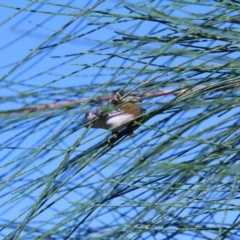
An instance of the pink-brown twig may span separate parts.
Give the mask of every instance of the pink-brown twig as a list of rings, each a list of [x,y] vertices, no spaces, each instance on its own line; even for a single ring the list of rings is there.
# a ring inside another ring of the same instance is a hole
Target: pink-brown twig
[[[112,95],[106,95],[108,96],[104,96],[98,97],[94,99],[88,100],[90,99],[82,99],[69,101],[63,102],[57,102],[49,104],[42,104],[27,108],[22,108],[4,111],[0,111],[0,115],[5,115],[21,113],[29,113],[38,111],[42,111],[52,109],[54,109],[66,107],[71,107],[77,104],[82,104],[88,102],[95,103],[99,103],[105,101],[109,101],[112,97]],[[191,90],[187,89],[183,89],[172,91],[174,90],[161,90],[154,92],[147,92],[142,94],[134,93],[129,94],[129,96],[134,96],[138,95],[139,96],[143,99],[147,99],[152,98],[159,96],[165,96],[171,94],[177,96],[184,93],[196,91],[196,90],[200,88],[192,88]]]

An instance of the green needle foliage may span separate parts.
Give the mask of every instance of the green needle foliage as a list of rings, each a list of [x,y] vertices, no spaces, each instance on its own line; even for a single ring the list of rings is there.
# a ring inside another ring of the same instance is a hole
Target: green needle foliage
[[[0,2],[1,59],[0,74],[0,135],[0,200],[0,239],[185,239],[240,239],[239,189],[240,177],[239,151],[240,55],[240,2],[232,0],[221,1],[207,0],[194,1],[160,0],[91,0],[87,1],[69,0],[58,1],[25,0]],[[116,90],[126,95],[142,96],[141,106],[148,112],[134,123],[134,137],[129,136],[124,128],[110,146],[107,139],[111,132],[101,129],[93,129],[83,124],[82,120],[87,111],[95,111],[98,106],[107,106],[107,102]]]

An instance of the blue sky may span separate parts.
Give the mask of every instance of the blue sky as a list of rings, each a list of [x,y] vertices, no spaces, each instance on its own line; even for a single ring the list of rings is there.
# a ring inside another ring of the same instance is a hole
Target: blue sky
[[[2,5],[9,5],[20,8],[26,6],[39,12],[34,14],[0,6],[0,24],[1,30],[0,46],[2,59],[0,69],[1,82],[0,83],[1,111],[19,108],[27,108],[32,106],[108,95],[114,90],[121,88],[129,92],[133,87],[136,92],[155,91],[162,89],[173,89],[189,86],[192,80],[190,71],[182,75],[184,80],[178,83],[173,80],[182,77],[175,73],[161,70],[162,66],[173,66],[180,67],[187,61],[201,65],[201,60],[194,60],[194,56],[181,55],[173,58],[164,54],[182,47],[156,41],[145,45],[138,49],[134,49],[134,44],[112,41],[123,37],[120,33],[131,34],[143,37],[148,36],[168,36],[170,30],[163,27],[160,23],[123,20],[123,22],[112,23],[113,18],[99,18],[99,12],[78,16],[79,12],[94,5],[97,1],[65,1],[66,7],[62,8],[58,5],[50,4],[44,5],[23,0],[24,1],[1,1]],[[187,103],[186,110],[177,113],[164,123],[174,110],[169,109],[145,123],[136,130],[136,137],[132,138],[127,137],[117,146],[103,154],[104,147],[93,153],[84,155],[78,164],[54,180],[52,172],[57,170],[67,159],[71,159],[106,139],[109,133],[103,130],[86,130],[82,125],[81,120],[85,112],[96,108],[96,105],[87,103],[66,111],[66,109],[55,109],[39,113],[17,114],[3,117],[0,145],[2,149],[0,171],[2,176],[1,197],[3,203],[0,209],[0,223],[11,221],[18,226],[26,217],[31,206],[36,202],[46,189],[47,181],[53,180],[53,186],[61,186],[50,199],[48,203],[56,201],[52,207],[43,206],[48,208],[28,225],[49,230],[66,219],[66,215],[74,221],[81,219],[76,208],[82,209],[87,201],[92,200],[94,204],[101,196],[108,193],[108,188],[114,180],[133,166],[149,151],[159,143],[168,140],[174,132],[173,127],[197,116],[204,110],[200,107],[191,107],[196,103]],[[175,149],[156,154],[150,158],[151,164],[129,176],[129,181],[141,176],[146,180],[167,172],[171,173],[172,166],[164,165],[172,155],[182,151],[195,143],[191,138],[185,146],[177,145]],[[93,229],[101,229],[120,218],[118,223],[125,223],[128,215],[138,217],[141,210],[132,211],[129,206],[122,207],[113,214],[106,213],[108,208],[96,210],[92,216],[104,216],[89,220],[89,224]],[[118,5],[118,1],[108,0],[98,6],[98,10],[114,12],[120,14],[126,14],[130,11],[122,6],[138,3],[140,7],[140,1],[124,1]],[[215,8],[190,5],[172,13],[170,2],[166,2],[166,12],[175,16],[188,17],[187,10],[201,15]],[[156,197],[147,194],[138,198],[146,189],[142,188],[126,196],[128,204],[136,204],[136,210],[144,206],[141,202],[147,199],[152,202],[157,201]],[[169,204],[184,204],[184,197],[176,196],[167,200],[144,215],[143,220],[154,219],[159,222],[157,211]],[[166,96],[147,100],[141,105],[150,111],[173,100],[175,96]],[[169,162],[178,163],[185,161],[191,161],[202,146],[194,148],[189,154],[169,159]],[[186,131],[182,136],[187,138],[201,132],[204,128],[209,127],[209,122],[202,121],[197,128]],[[207,66],[214,66],[230,59],[231,55],[217,57],[217,54]],[[158,9],[164,9],[160,2],[142,1],[141,3]],[[219,215],[222,220],[227,222],[237,214],[233,212]],[[110,202],[111,207],[126,203],[125,198],[117,198]],[[162,56],[151,63],[147,56],[162,51]],[[212,126],[224,120],[213,116],[210,121]],[[208,76],[206,72],[194,78],[196,82]],[[146,59],[140,59],[142,63],[138,62],[141,51],[146,53]],[[110,59],[108,54],[113,52],[122,56]],[[14,230],[9,228],[2,231],[2,237]],[[160,159],[165,159],[161,171],[158,168]],[[230,111],[223,118],[233,117],[235,113]],[[62,27],[72,20],[74,22],[62,31]],[[213,136],[200,135],[199,139],[203,138],[207,139]],[[191,236],[179,236],[183,239],[192,239]],[[195,178],[188,178],[188,183],[193,183]],[[201,214],[195,218],[196,222],[202,218]],[[23,240],[27,237],[23,230],[22,234]],[[186,209],[185,217],[191,211]],[[58,12],[55,16],[48,12]],[[131,47],[131,51],[121,52]],[[130,57],[133,61],[123,60]],[[151,83],[155,83],[155,87],[151,88]],[[239,56],[234,54],[233,60]],[[73,145],[77,147],[71,152]],[[103,234],[100,230],[96,235]],[[158,239],[164,236],[159,234]],[[144,71],[139,71],[145,66]],[[227,122],[223,127],[232,122]],[[213,43],[218,45],[220,41]],[[141,85],[145,81],[147,85]],[[31,235],[36,236],[38,232]]]

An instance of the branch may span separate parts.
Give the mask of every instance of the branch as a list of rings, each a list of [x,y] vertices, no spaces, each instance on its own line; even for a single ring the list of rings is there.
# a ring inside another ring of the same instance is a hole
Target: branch
[[[112,95],[106,95],[108,96],[103,96],[93,99],[82,99],[63,102],[57,102],[49,104],[42,104],[27,108],[22,108],[4,111],[0,111],[0,116],[13,114],[26,113],[30,113],[40,111],[45,111],[45,110],[61,108],[68,107],[73,107],[78,104],[81,104],[89,102],[90,103],[98,103],[112,99]],[[136,93],[131,93],[127,96],[139,96],[143,99],[147,99],[156,97],[161,96],[165,96],[171,94],[172,94],[176,96],[180,95],[186,92],[193,92],[202,88],[203,87],[197,87],[190,89],[170,90],[162,90],[154,92],[147,92],[142,94]]]

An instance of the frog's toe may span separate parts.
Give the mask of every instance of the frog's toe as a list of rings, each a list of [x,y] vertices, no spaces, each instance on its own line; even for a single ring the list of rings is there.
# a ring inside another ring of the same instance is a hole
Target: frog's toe
[[[112,136],[111,134],[108,138],[108,145],[112,146],[115,139],[117,139],[118,135],[118,132],[116,131],[112,131]]]

